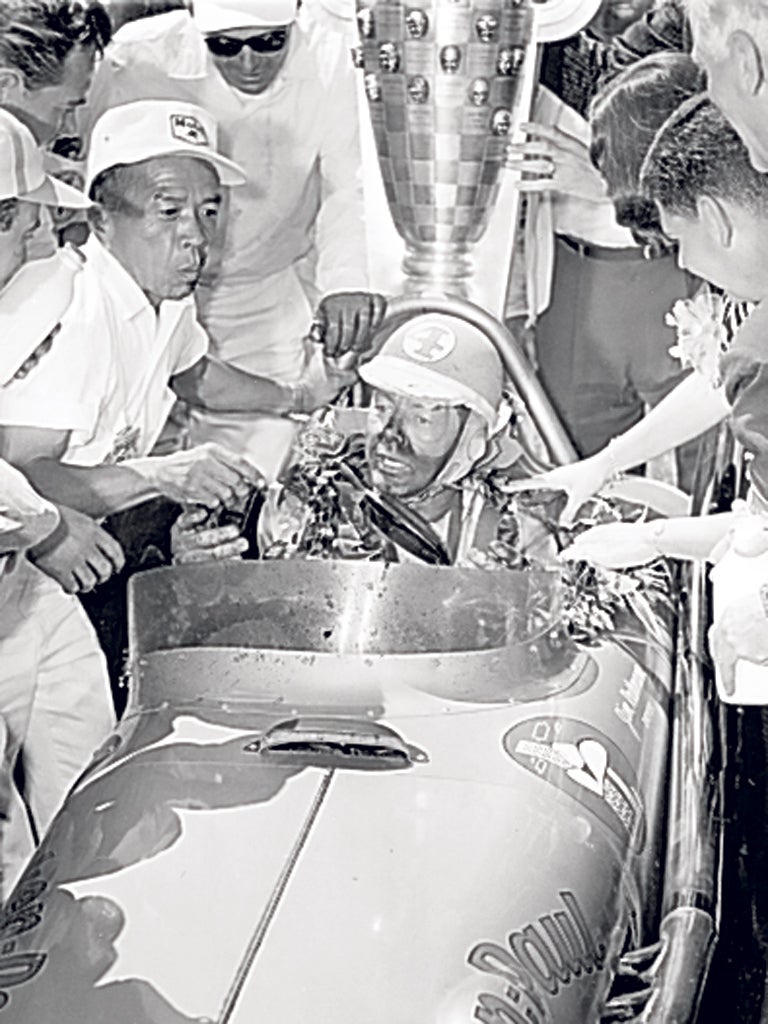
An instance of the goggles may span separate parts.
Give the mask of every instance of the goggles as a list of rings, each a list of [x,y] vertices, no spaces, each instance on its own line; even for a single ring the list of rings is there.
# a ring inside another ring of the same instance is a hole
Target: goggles
[[[434,403],[427,400],[396,396],[374,391],[368,416],[368,430],[370,434],[380,435],[393,426],[408,440],[416,454],[434,457],[446,456],[455,445],[465,418],[460,407]]]
[[[246,39],[224,35],[210,35],[205,37],[206,46],[213,56],[228,59],[238,56],[246,45],[255,53],[267,54],[280,52],[285,46],[288,38],[288,31],[285,27],[268,32],[252,36]]]

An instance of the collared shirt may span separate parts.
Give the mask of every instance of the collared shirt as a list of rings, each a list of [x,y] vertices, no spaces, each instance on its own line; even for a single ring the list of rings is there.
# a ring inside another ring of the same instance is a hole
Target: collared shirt
[[[217,258],[213,253],[208,267],[224,282],[261,280],[301,261],[309,261],[302,276],[322,292],[366,286],[366,259],[358,117],[353,71],[349,55],[329,62],[328,50],[296,24],[292,30],[287,58],[275,81],[261,95],[248,95],[231,88],[222,77],[187,11],[175,11],[126,24],[115,36],[96,75],[89,102],[89,117],[93,119],[110,106],[142,98],[182,98],[204,107],[218,121],[220,150],[245,169],[249,182],[231,191],[226,233]]]
[[[196,364],[207,352],[208,338],[197,321],[193,298],[163,302],[156,312],[131,276],[95,237],[85,245],[86,266],[75,282],[73,301],[61,321],[61,328],[50,351],[27,376],[0,389],[0,424],[68,431],[71,436],[62,462],[91,467],[149,453],[161,431],[175,398],[168,384],[172,377]]]

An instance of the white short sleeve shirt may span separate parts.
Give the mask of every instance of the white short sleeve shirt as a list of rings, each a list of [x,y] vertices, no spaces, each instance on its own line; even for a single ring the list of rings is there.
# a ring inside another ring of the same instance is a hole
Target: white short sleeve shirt
[[[0,425],[26,426],[70,432],[69,444],[62,461],[72,465],[93,466],[148,455],[161,432],[175,398],[169,386],[170,378],[196,364],[208,351],[208,337],[197,321],[193,298],[163,302],[157,313],[129,274],[94,237],[84,247],[87,263],[76,282],[73,300],[63,319],[51,349],[27,377],[0,388]]]

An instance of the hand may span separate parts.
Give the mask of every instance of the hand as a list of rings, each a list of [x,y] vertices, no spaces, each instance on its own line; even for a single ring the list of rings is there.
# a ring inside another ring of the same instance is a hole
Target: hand
[[[239,559],[249,546],[247,540],[240,536],[237,527],[233,524],[221,527],[207,527],[205,524],[209,517],[209,510],[199,507],[184,511],[172,526],[171,541],[173,560],[175,564],[186,564],[217,560]]]
[[[560,559],[576,561],[582,560],[607,568],[622,568],[643,564],[651,561],[660,556],[654,531],[655,523],[643,522],[639,523],[613,523],[596,526],[579,535],[571,546],[560,553]]]
[[[251,488],[262,484],[262,476],[257,468],[245,458],[234,453],[215,443],[207,443],[193,448],[158,457],[130,461],[126,464],[140,473],[152,483],[159,493],[182,504],[200,504],[212,509],[221,506],[228,507],[246,499]]]
[[[315,326],[312,337],[321,343],[327,359],[336,359],[348,353],[362,354],[368,351],[375,332],[385,316],[387,303],[383,296],[372,292],[339,292],[325,296],[320,302],[315,317]]]
[[[558,192],[595,202],[607,199],[607,187],[602,177],[591,162],[587,145],[556,127],[532,123],[520,125],[528,137],[524,143],[513,142],[508,145],[505,162],[507,167],[521,171],[521,177],[515,186],[519,191],[529,193]]]
[[[303,378],[295,385],[291,386],[293,394],[293,406],[291,412],[308,413],[327,405],[336,397],[343,388],[353,385],[358,379],[355,372],[343,369],[333,362],[322,359],[312,359]]]
[[[739,658],[759,664],[768,664],[768,620],[759,593],[753,592],[737,599],[726,607],[719,619],[710,628],[708,636],[711,653],[719,671],[726,692],[734,692],[736,663]]]
[[[87,592],[107,580],[115,573],[120,572],[124,565],[124,555],[118,542],[89,517],[66,507],[59,507],[60,523],[56,530],[42,543],[28,552],[28,557],[39,569],[58,582],[66,593]]]
[[[534,477],[528,482],[532,490],[538,488],[565,491],[569,497],[560,517],[560,522],[567,526],[572,524],[578,511],[584,503],[592,497],[603,487],[613,474],[613,466],[606,449],[580,461],[558,467]]]

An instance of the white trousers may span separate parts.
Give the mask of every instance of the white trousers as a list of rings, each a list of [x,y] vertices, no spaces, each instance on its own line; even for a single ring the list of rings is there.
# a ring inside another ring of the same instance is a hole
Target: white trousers
[[[3,592],[0,608],[0,713],[4,721],[1,800],[0,862],[3,897],[11,891],[34,847],[30,819],[39,838],[44,834],[69,789],[114,727],[115,717],[105,660],[93,629],[77,598],[66,594],[25,562],[14,573],[0,582]],[[21,753],[24,775],[24,792],[19,794],[13,781],[13,769]]]

